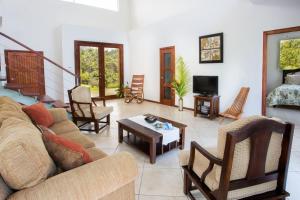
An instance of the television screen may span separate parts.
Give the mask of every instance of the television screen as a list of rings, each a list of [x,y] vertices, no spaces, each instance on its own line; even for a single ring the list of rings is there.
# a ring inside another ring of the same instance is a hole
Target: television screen
[[[290,70],[299,69],[300,67],[300,37],[299,39],[295,39],[281,40],[280,43],[280,68],[283,70]]]
[[[218,76],[193,76],[193,93],[198,93],[202,95],[218,95]]]

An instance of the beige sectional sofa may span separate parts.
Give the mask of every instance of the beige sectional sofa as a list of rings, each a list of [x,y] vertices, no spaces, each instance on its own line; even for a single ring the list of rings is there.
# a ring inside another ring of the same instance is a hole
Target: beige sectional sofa
[[[135,199],[134,182],[138,172],[137,165],[133,157],[127,153],[120,153],[109,156],[96,147],[93,141],[81,133],[77,127],[68,118],[65,109],[49,109],[54,118],[55,122],[50,128],[55,133],[80,144],[85,147],[94,161],[80,167],[56,175],[56,168],[48,153],[41,153],[45,152],[40,133],[27,116],[22,110],[22,106],[8,97],[0,97],[0,174],[0,200],[9,199],[26,199],[34,200],[43,199],[47,200],[60,199],[86,199],[91,200],[95,199],[112,200],[131,200]],[[47,174],[35,180],[30,180],[30,184],[23,181],[23,185],[18,183],[34,174],[38,171],[40,176],[45,166]],[[30,147],[29,143],[33,143],[34,149],[26,149],[26,145]],[[7,183],[3,180],[9,180],[9,177],[11,182]],[[21,151],[17,151],[19,147],[23,147]],[[28,162],[32,158],[32,163]],[[33,167],[38,167],[34,171]]]

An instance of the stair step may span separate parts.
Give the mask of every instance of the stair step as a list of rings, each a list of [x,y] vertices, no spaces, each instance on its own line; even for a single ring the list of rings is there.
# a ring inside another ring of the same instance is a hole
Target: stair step
[[[54,108],[65,108],[65,109],[69,108],[69,104],[67,104],[59,100],[57,100],[53,102],[52,105]]]
[[[39,101],[45,103],[50,104],[55,102],[56,101],[47,95],[42,95],[44,96],[39,96],[38,99]]]

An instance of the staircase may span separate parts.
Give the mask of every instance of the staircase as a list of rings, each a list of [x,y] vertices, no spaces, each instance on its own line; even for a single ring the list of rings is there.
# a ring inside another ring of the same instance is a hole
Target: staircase
[[[5,89],[13,90],[18,92],[19,94],[24,96],[31,97],[40,102],[50,105],[55,108],[64,108],[68,110],[69,110],[69,105],[65,103],[60,100],[56,100],[52,98],[46,94],[42,95],[38,92],[34,92],[24,91],[24,85],[21,84],[11,83],[7,79],[6,72],[4,72],[4,69],[6,69],[6,65],[4,61],[4,55],[2,51],[0,54],[0,86],[3,85]],[[35,54],[40,57],[45,61],[45,60],[55,67],[66,72],[71,75],[74,76],[75,80],[75,84],[78,85],[79,81],[79,80],[78,76],[73,73],[65,68],[59,64],[53,61],[47,57],[35,51],[31,48],[26,45],[7,35],[1,32],[0,33],[0,37],[2,37],[22,47],[27,51]],[[28,85],[26,85],[27,90],[28,89]],[[36,82],[36,84],[41,84],[37,82]]]

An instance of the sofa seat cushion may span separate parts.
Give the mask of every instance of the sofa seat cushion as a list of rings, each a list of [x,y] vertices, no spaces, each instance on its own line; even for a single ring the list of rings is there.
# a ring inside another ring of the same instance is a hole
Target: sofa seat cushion
[[[46,127],[49,127],[54,124],[54,119],[51,113],[45,107],[43,103],[38,103],[36,104],[24,107],[23,106],[23,110],[32,120],[33,121],[40,125],[42,125]]]
[[[14,189],[19,190],[34,186],[40,183],[56,172],[56,168],[44,145],[40,132],[37,129],[33,124],[16,118],[10,118],[3,121],[0,131],[0,174],[9,187]]]
[[[88,148],[95,147],[95,145],[93,141],[89,138],[78,131],[75,131],[67,133],[60,135],[63,137],[69,140],[79,144],[83,146],[84,148]]]
[[[79,131],[78,127],[71,121],[67,120],[63,120],[65,121],[60,121],[62,122],[54,123],[52,126],[48,127],[53,131],[58,135],[59,135],[69,132],[75,131]]]
[[[57,165],[59,167],[65,171],[70,170],[88,163],[93,161],[89,154],[84,148],[83,146],[79,144],[65,138],[61,136],[53,134],[48,132],[48,133],[44,132],[43,135],[43,140],[48,151],[50,155],[53,159]]]
[[[104,158],[108,156],[106,153],[95,147],[91,148],[86,149],[86,150],[94,161],[97,160]]]
[[[2,123],[2,122],[7,119],[13,117],[17,118],[24,121],[31,122],[31,120],[21,109],[17,109],[16,107],[11,104],[4,103],[6,104],[0,104],[0,128]]]

